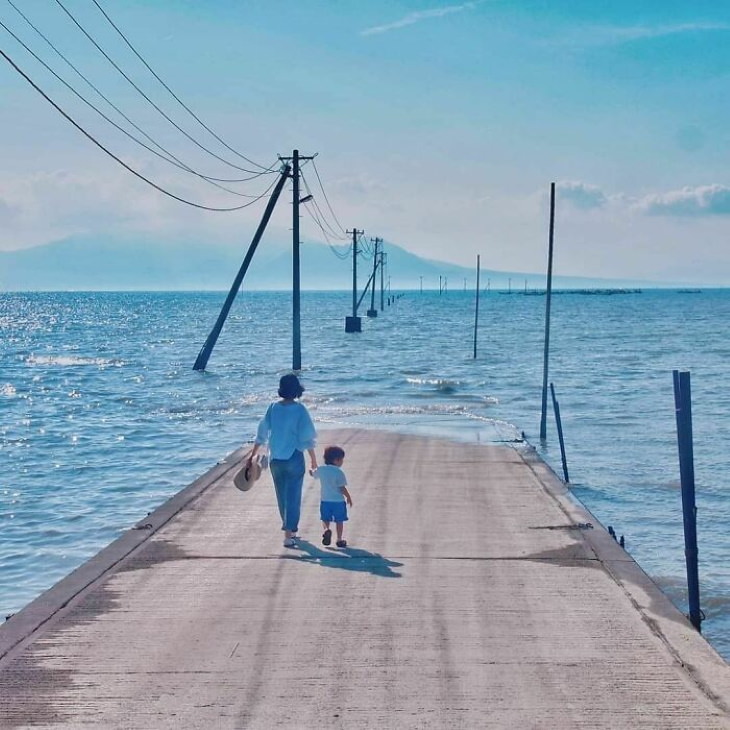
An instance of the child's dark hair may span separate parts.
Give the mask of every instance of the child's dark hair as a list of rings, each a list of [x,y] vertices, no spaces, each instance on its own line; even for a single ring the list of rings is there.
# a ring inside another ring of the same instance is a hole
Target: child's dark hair
[[[337,460],[344,459],[345,455],[345,450],[338,446],[328,446],[324,451],[324,460],[326,465],[331,465]]]

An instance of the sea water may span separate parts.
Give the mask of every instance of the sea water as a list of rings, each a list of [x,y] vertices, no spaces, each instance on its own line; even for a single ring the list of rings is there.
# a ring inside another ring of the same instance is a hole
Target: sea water
[[[283,293],[254,293],[240,292],[205,372],[192,371],[193,363],[223,304],[224,293],[0,293],[0,613],[12,614],[251,437],[257,422],[292,362],[291,295]],[[707,617],[702,631],[724,656],[730,659],[730,452],[725,442],[730,426],[730,346],[726,324],[730,319],[730,290],[695,292],[646,290],[614,293],[554,293],[551,306],[550,377],[560,404],[572,491],[603,524],[625,537],[627,550],[685,613],[687,601],[672,370],[691,371],[702,607]],[[474,292],[406,292],[387,303],[377,318],[362,318],[362,333],[345,334],[344,318],[352,312],[349,292],[302,294],[302,375],[306,402],[319,425],[387,428],[472,442],[519,444],[523,436],[559,474],[563,471],[551,407],[546,443],[539,442],[546,298],[527,292],[484,292],[480,297],[477,355],[474,359]]]

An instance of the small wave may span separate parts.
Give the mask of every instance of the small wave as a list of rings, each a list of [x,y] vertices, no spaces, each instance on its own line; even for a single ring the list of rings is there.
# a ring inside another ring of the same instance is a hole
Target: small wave
[[[13,397],[17,395],[17,389],[11,384],[7,383],[0,388],[0,395],[7,397]]]
[[[33,366],[46,366],[50,365],[57,366],[81,366],[92,365],[102,367],[109,366],[120,367],[124,364],[121,361],[97,357],[86,357],[62,355],[50,355],[46,356],[42,355],[30,355],[26,360],[26,364]]]
[[[445,385],[450,386],[454,386],[461,385],[461,381],[438,378],[421,378],[409,377],[405,379],[408,383],[420,385],[430,385],[441,386]]]

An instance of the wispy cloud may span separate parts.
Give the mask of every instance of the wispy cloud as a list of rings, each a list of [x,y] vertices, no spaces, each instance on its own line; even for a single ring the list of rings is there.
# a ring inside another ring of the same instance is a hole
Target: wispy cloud
[[[576,44],[601,46],[615,45],[672,36],[713,32],[725,32],[730,31],[730,24],[722,22],[697,22],[676,24],[621,26],[592,26],[581,28],[580,33],[574,40]]]
[[[410,13],[398,20],[385,24],[368,28],[361,31],[360,35],[365,36],[379,34],[416,24],[424,20],[439,18],[464,11],[473,9],[485,0],[472,0],[458,5],[453,5]]]
[[[564,181],[557,184],[557,191],[561,200],[567,200],[572,203],[575,207],[586,210],[604,207],[608,199],[601,189],[594,185],[576,181]]]
[[[679,190],[645,196],[636,203],[635,208],[642,212],[652,215],[679,216],[705,216],[726,215],[730,214],[730,187],[718,184],[690,187],[685,187]]]

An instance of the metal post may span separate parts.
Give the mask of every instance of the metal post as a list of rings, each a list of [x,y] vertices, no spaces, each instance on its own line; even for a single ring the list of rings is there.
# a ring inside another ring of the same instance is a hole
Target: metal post
[[[291,172],[290,165],[285,165],[282,169],[280,178],[271,195],[261,220],[240,268],[235,278],[216,322],[199,353],[193,366],[193,370],[205,370],[208,361],[229,313],[231,307],[244,278],[262,236],[265,230],[274,208],[285,183]]]
[[[384,309],[384,270],[386,258],[385,253],[381,245],[379,257],[380,275],[380,310],[383,311]]]
[[[559,441],[561,454],[561,458],[565,482],[569,483],[569,478],[566,455],[563,434],[559,405],[555,395],[554,385],[550,382],[550,387]]]
[[[293,305],[292,309],[293,315],[293,348],[292,369],[296,371],[301,370],[301,318],[300,295],[300,249],[299,226],[299,198],[300,194],[299,167],[299,152],[296,148],[293,152],[293,271]]]
[[[674,369],[673,374],[681,486],[688,593],[689,621],[700,632],[703,616],[700,606],[696,513],[692,426],[690,373],[686,371],[680,372]]]
[[[480,288],[480,255],[477,255],[476,282],[475,312],[473,355],[475,360],[477,357],[477,343],[478,321],[479,308]]]
[[[549,244],[547,278],[545,323],[543,375],[542,402],[540,430],[540,439],[545,441],[546,437],[547,409],[548,371],[550,328],[550,317],[552,282],[553,251],[554,229],[555,197],[555,183],[551,182],[550,203]]]

